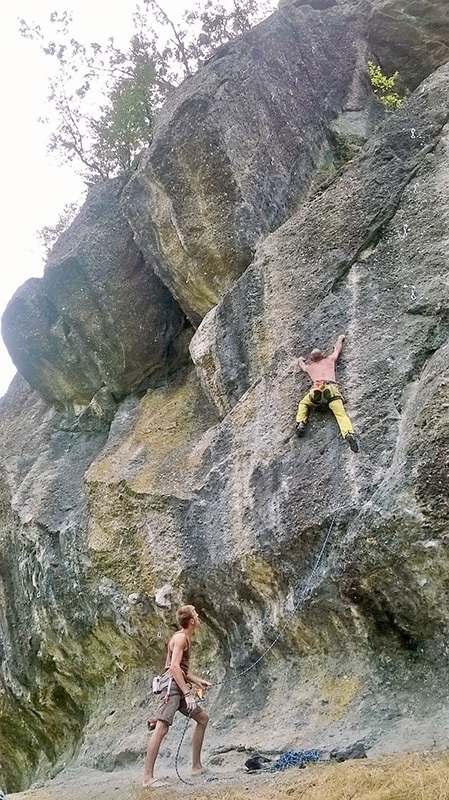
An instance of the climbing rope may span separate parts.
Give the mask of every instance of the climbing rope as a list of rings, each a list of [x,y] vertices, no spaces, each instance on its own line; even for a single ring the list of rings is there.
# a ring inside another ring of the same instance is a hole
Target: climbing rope
[[[188,785],[192,785],[194,783],[191,781],[187,781],[181,777],[178,767],[179,756],[182,744],[189,724],[191,718],[189,716],[186,721],[184,727],[177,749],[175,757],[175,769],[178,779],[183,783]]]
[[[323,543],[307,581],[299,597],[287,619],[277,635],[273,641],[257,659],[246,668],[230,678],[218,682],[213,685],[217,686],[224,685],[232,682],[243,676],[256,667],[268,654],[275,646],[282,637],[301,604],[304,602],[309,592],[312,582],[319,567],[335,524],[339,511],[340,477],[340,447],[338,452],[336,468],[334,472],[335,478],[335,490],[334,503],[336,506],[334,511]],[[299,585],[299,581],[294,590],[294,596],[296,593]]]
[[[319,567],[331,535],[340,509],[340,488],[341,484],[340,477],[341,462],[340,455],[341,450],[338,448],[336,467],[334,471],[334,502],[335,508],[324,540],[308,579],[293,608],[286,621],[273,641],[253,663],[232,677],[216,682],[213,686],[222,686],[231,683],[245,675],[259,665],[259,664],[275,646],[284,634],[291,621],[296,614],[300,606],[305,600],[311,588],[312,582]],[[181,777],[178,767],[178,762],[180,750],[190,721],[190,716],[186,721],[177,750],[175,758],[175,771],[180,781],[186,784],[192,785],[192,781],[187,781]],[[294,590],[295,595],[299,585],[299,581]]]
[[[268,773],[269,772],[283,771],[293,766],[297,766],[304,767],[308,762],[315,763],[320,760],[322,753],[319,749],[312,749],[312,750],[294,751],[286,751],[280,755],[276,761],[267,768]]]
[[[304,588],[294,606],[292,611],[277,635],[273,641],[257,659],[246,668],[232,677],[225,679],[214,684],[216,686],[224,685],[232,682],[245,675],[257,666],[277,644],[284,634],[292,619],[296,614],[298,609],[306,598],[314,576],[320,564],[333,529],[338,513],[338,508],[333,514],[326,536],[316,561]]]

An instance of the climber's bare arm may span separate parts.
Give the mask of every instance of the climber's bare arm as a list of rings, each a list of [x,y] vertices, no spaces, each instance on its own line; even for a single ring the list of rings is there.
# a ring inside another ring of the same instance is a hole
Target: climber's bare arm
[[[338,359],[341,353],[343,347],[343,343],[345,339],[345,335],[341,334],[338,338],[333,350],[330,356],[329,357],[332,361],[336,362]]]

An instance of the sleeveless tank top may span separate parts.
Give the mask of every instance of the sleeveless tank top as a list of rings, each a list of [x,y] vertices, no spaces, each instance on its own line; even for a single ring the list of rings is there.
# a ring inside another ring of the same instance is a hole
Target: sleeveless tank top
[[[186,678],[189,670],[190,648],[190,643],[186,636],[185,638],[185,643],[180,665],[182,671],[185,678]],[[173,640],[173,636],[168,643],[167,653],[165,665],[165,670],[169,669],[173,650],[172,642]]]

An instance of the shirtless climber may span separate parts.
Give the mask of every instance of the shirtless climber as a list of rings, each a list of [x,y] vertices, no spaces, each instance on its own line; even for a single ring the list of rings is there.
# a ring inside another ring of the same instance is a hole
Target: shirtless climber
[[[180,628],[171,638],[168,644],[165,666],[166,671],[162,679],[164,686],[161,695],[161,699],[154,718],[154,729],[148,745],[144,771],[143,787],[157,788],[166,786],[165,781],[154,778],[154,766],[162,741],[169,729],[178,710],[185,716],[193,718],[196,724],[192,739],[192,776],[200,775],[206,771],[201,762],[201,752],[204,735],[209,718],[206,712],[196,703],[191,684],[194,684],[205,690],[211,687],[211,683],[192,674],[189,667],[191,638],[200,623],[199,615],[193,605],[186,605],[179,608],[176,615]]]
[[[296,417],[296,431],[298,436],[303,436],[305,432],[309,410],[314,406],[329,405],[336,418],[341,435],[348,443],[353,452],[358,452],[358,446],[350,419],[346,412],[336,381],[335,366],[341,352],[345,336],[340,335],[332,352],[329,356],[325,357],[320,349],[313,349],[310,354],[310,358],[308,364],[301,356],[298,360],[299,367],[311,378],[313,385],[311,389],[300,401]]]

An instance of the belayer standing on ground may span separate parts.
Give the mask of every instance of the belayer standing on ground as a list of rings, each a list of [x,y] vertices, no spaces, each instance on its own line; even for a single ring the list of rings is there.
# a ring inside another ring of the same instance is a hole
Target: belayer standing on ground
[[[205,770],[201,762],[201,752],[205,731],[210,716],[196,703],[192,688],[192,683],[204,690],[210,688],[212,684],[190,672],[189,664],[192,636],[200,624],[199,616],[193,605],[186,605],[179,608],[176,615],[180,630],[172,636],[168,644],[163,681],[164,687],[161,700],[154,716],[155,726],[148,745],[144,771],[143,786],[157,788],[167,785],[162,781],[154,778],[154,766],[162,741],[172,724],[175,713],[179,710],[184,716],[193,718],[196,724],[192,740],[192,776],[203,774]]]
[[[353,452],[358,452],[358,446],[351,421],[345,409],[336,381],[335,367],[343,346],[345,335],[340,335],[332,352],[329,356],[325,357],[320,349],[312,349],[308,363],[300,356],[298,360],[299,367],[311,378],[313,385],[311,389],[300,401],[296,417],[296,431],[298,436],[304,435],[306,428],[309,410],[315,406],[328,405],[331,409],[337,421],[341,435],[349,445]]]

